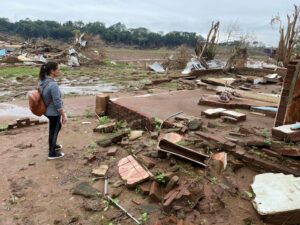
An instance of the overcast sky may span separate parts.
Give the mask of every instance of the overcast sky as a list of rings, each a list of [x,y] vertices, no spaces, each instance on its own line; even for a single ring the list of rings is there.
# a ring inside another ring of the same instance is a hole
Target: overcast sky
[[[1,5],[0,10],[0,17],[5,17],[14,22],[22,19],[29,18],[33,20],[55,20],[59,22],[64,22],[69,20],[76,21],[81,20],[85,23],[99,21],[104,22],[107,27],[120,21],[125,24],[127,28],[145,27],[152,31],[157,32],[182,31],[195,32],[206,36],[212,20],[216,21],[220,20],[220,39],[224,39],[228,25],[236,20],[243,34],[250,34],[255,40],[264,42],[269,45],[277,45],[279,37],[277,26],[273,28],[270,25],[271,17],[279,14],[284,20],[287,13],[293,13],[293,4],[300,5],[300,0],[213,0],[119,0],[86,0],[82,1],[74,0],[9,0],[0,0]]]

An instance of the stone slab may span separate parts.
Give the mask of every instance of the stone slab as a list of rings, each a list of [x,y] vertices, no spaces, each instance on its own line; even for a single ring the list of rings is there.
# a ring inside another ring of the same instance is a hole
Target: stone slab
[[[246,119],[246,114],[240,113],[235,111],[227,110],[225,111],[224,111],[220,113],[222,115],[220,116],[225,116],[232,117],[236,119],[240,122],[241,121],[245,121]]]
[[[271,173],[266,173],[264,174],[260,174],[256,176],[252,185],[251,186],[255,195],[255,199],[253,201],[253,206],[261,216],[265,216],[267,221],[276,221],[276,224],[291,224],[296,221],[294,216],[298,215],[297,218],[300,222],[300,177],[297,178],[292,175],[277,174]],[[286,221],[288,217],[293,218],[293,221],[290,220]]]
[[[105,176],[108,169],[108,165],[101,165],[100,168],[93,169],[92,174],[95,176],[103,177]]]

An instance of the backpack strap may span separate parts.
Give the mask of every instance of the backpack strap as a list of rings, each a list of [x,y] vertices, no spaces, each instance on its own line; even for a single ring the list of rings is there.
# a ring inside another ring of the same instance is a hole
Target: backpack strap
[[[49,84],[52,82],[55,82],[53,81],[49,81],[42,89],[41,93],[40,91],[40,88],[38,88],[38,93],[39,91],[40,93],[41,97],[44,90],[47,86]],[[47,105],[46,103],[46,107],[47,107],[51,104],[52,100],[52,98],[50,98],[50,100],[49,100]]]

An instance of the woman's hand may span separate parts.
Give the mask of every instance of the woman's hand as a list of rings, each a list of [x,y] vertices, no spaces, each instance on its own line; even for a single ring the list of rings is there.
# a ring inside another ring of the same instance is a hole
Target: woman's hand
[[[62,124],[65,124],[67,122],[67,118],[64,114],[62,117]]]

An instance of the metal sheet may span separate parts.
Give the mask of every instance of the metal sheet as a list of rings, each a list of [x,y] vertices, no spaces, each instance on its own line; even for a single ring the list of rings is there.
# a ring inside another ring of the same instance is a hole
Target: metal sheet
[[[165,71],[163,67],[157,62],[155,62],[155,63],[149,66],[149,68],[156,72],[164,72]]]

